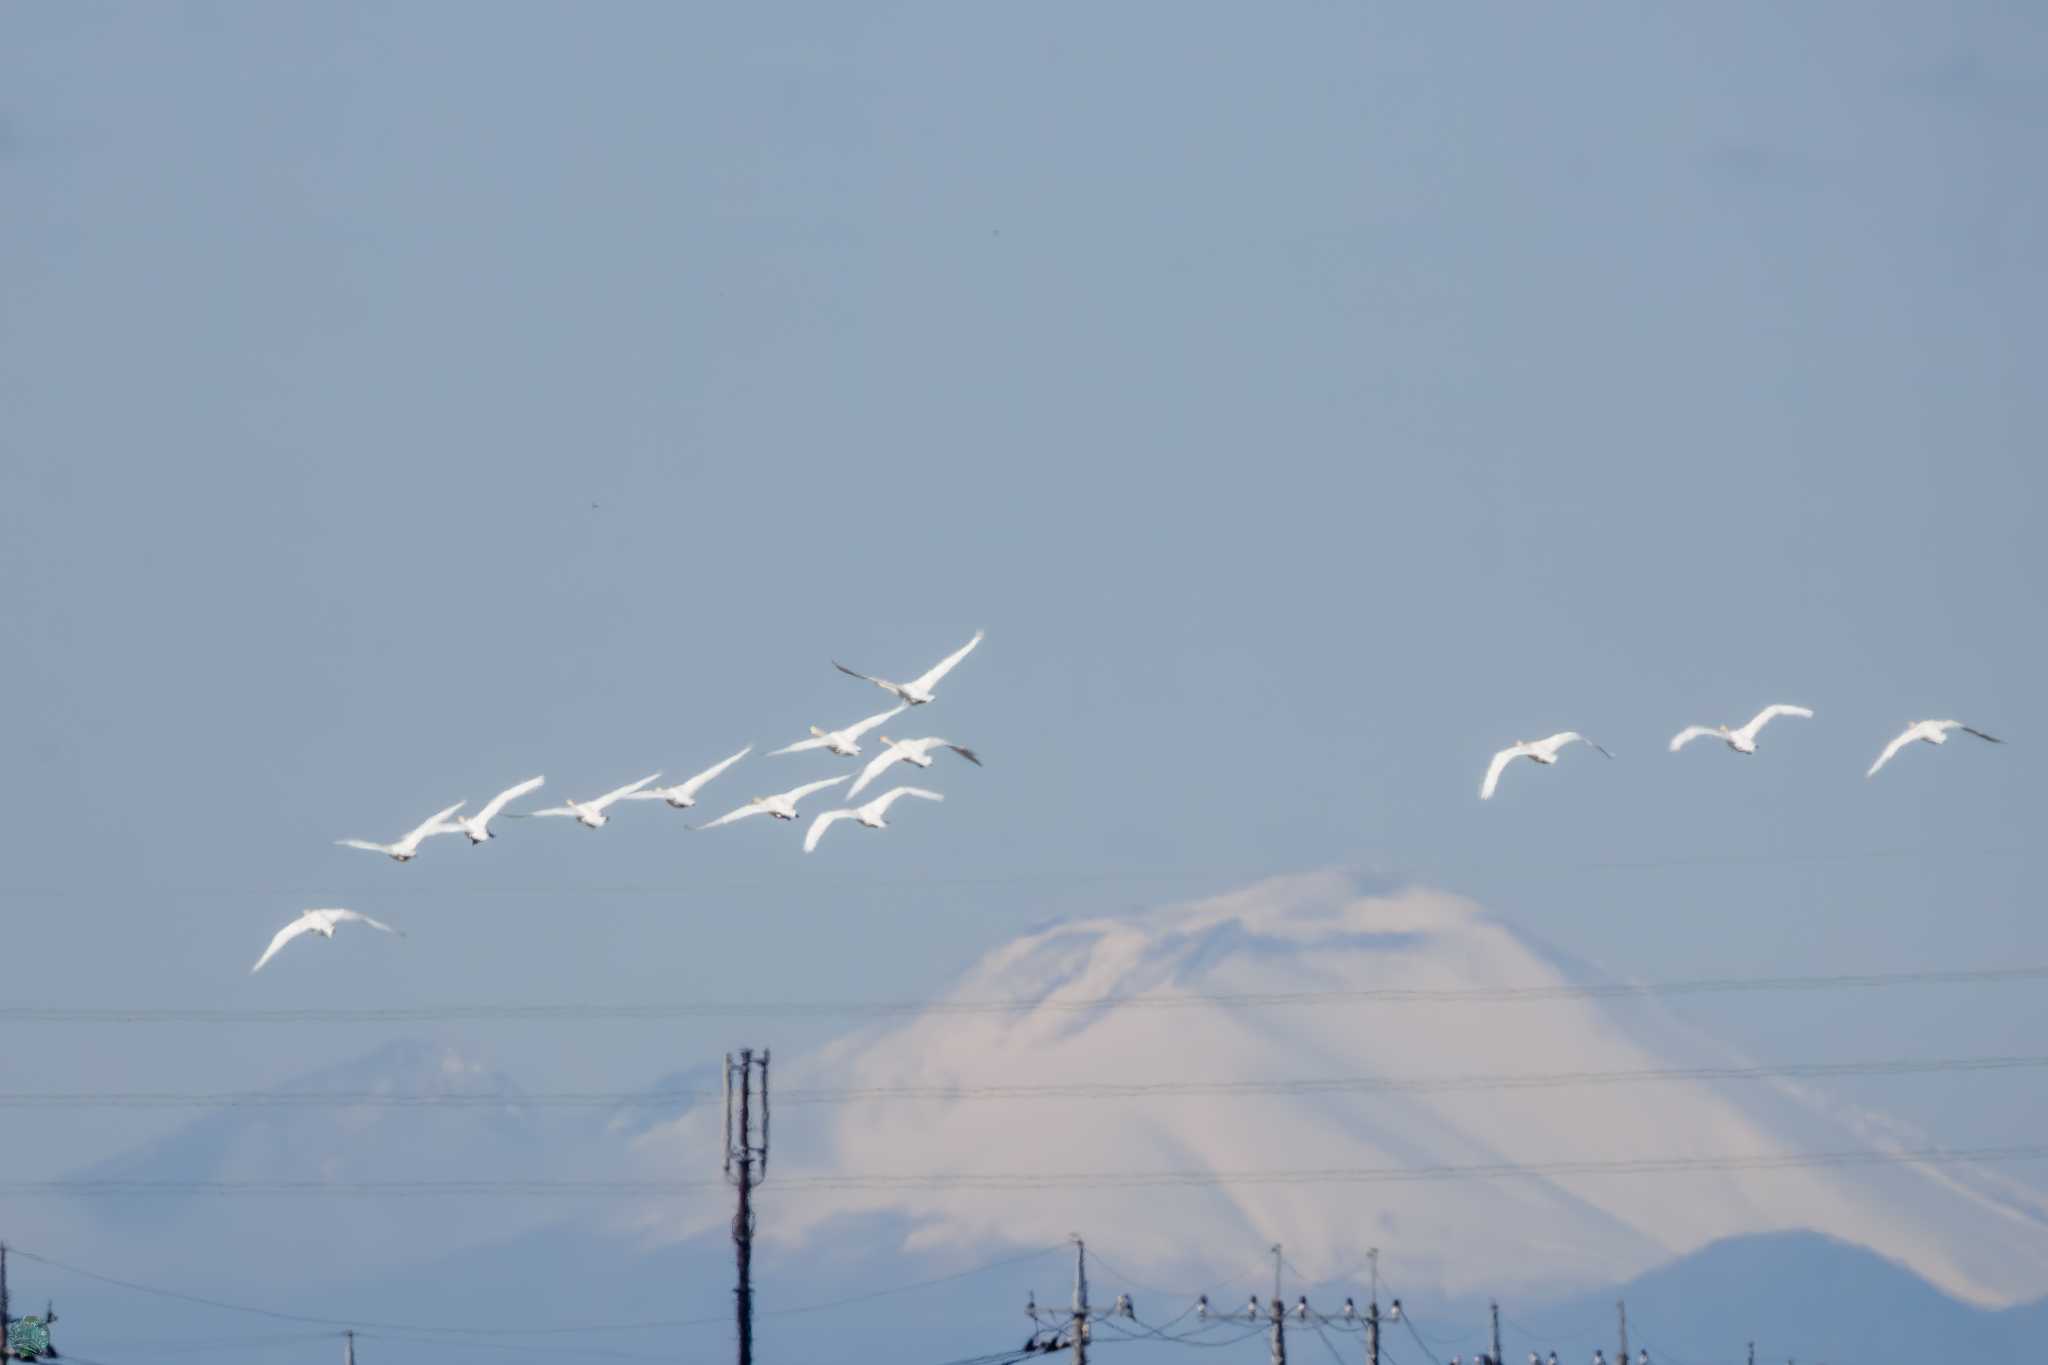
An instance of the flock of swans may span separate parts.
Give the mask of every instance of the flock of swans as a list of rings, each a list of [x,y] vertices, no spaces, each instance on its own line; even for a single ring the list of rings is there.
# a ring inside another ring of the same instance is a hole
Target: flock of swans
[[[462,833],[474,847],[495,838],[491,825],[499,818],[569,818],[594,831],[610,822],[609,809],[622,802],[662,801],[679,810],[695,807],[700,791],[753,751],[750,745],[680,783],[659,787],[660,772],[586,800],[571,800],[530,812],[508,812],[508,805],[545,785],[539,775],[501,791],[470,816],[460,815],[466,801],[446,807],[392,842],[340,839],[341,846],[381,853],[402,864],[415,858],[427,838]],[[980,757],[970,748],[938,736],[893,740],[881,733],[879,750],[858,772],[814,780],[772,795],[758,796],[693,829],[711,830],[762,814],[786,823],[801,819],[798,802],[849,781],[846,797],[856,797],[898,763],[930,770],[938,751],[947,750],[980,767]],[[862,738],[912,709],[933,702],[937,684],[983,641],[985,632],[977,631],[970,641],[910,682],[897,682],[859,672],[834,661],[838,671],[876,686],[896,699],[896,706],[834,731],[812,726],[810,736],[771,751],[769,757],[820,751],[838,758],[862,758]],[[888,812],[904,797],[941,803],[943,794],[918,786],[897,786],[862,804],[824,810],[812,821],[801,844],[805,853],[815,852],[828,829],[847,820],[872,831],[888,829]],[[1675,734],[1667,746],[1674,754],[1699,738],[1718,738],[1735,754],[1754,755],[1764,728],[1779,717],[1813,718],[1816,712],[1802,705],[1772,704],[1741,726],[1691,725]],[[1491,800],[1505,771],[1519,758],[1549,768],[1570,745],[1582,744],[1612,759],[1610,751],[1579,731],[1564,731],[1539,740],[1519,741],[1493,755],[1480,787],[1480,799]],[[278,932],[250,972],[258,971],[289,942],[308,933],[332,939],[337,924],[360,923],[391,934],[393,927],[348,909],[311,909]],[[1913,723],[1886,745],[1865,776],[1873,776],[1907,746],[1916,743],[1943,745],[1957,731],[1997,744],[1996,737],[1955,720],[1926,720]]]
[[[683,782],[658,788],[659,772],[587,800],[566,800],[562,804],[528,812],[508,812],[506,806],[544,786],[544,776],[534,776],[498,793],[472,815],[460,816],[466,801],[446,807],[390,843],[351,838],[337,841],[340,846],[380,853],[402,864],[414,860],[427,838],[463,833],[474,847],[497,837],[490,826],[499,818],[571,818],[593,831],[610,823],[609,808],[626,801],[664,801],[675,810],[693,808],[702,789],[753,751],[749,745]],[[847,796],[858,795],[897,763],[930,770],[936,750],[948,750],[978,767],[982,762],[972,749],[937,736],[896,740],[879,735],[880,750],[855,774],[815,780],[773,795],[758,796],[693,829],[710,830],[763,813],[785,823],[799,819],[798,801],[853,779]],[[772,751],[769,757],[819,750],[841,758],[862,758],[861,737],[907,711],[934,701],[936,685],[982,642],[985,632],[977,631],[971,640],[912,681],[899,683],[861,673],[833,661],[839,671],[877,686],[898,699],[897,706],[834,732],[812,727],[810,737]],[[802,841],[804,853],[814,852],[828,828],[847,819],[874,831],[888,828],[887,811],[904,796],[940,803],[942,794],[919,787],[897,786],[862,804],[821,812]],[[311,909],[277,932],[250,972],[260,971],[286,944],[309,933],[332,939],[337,925],[357,922],[387,933],[402,933],[387,924],[346,908]]]
[[[1741,727],[1692,725],[1678,732],[1670,741],[1667,749],[1675,754],[1697,738],[1720,738],[1730,750],[1742,755],[1755,755],[1759,733],[1774,719],[1781,717],[1813,718],[1816,712],[1801,705],[1775,704],[1767,706]],[[1481,800],[1491,799],[1507,766],[1524,757],[1542,766],[1554,766],[1563,750],[1574,744],[1584,744],[1611,759],[1613,754],[1593,740],[1576,731],[1565,731],[1540,740],[1519,741],[1494,755],[1480,787]],[[1944,745],[1952,732],[1959,731],[1993,743],[2003,742],[1991,735],[1955,720],[1925,720],[1914,723],[1888,743],[1865,775],[1872,777],[1905,747],[1915,742]]]

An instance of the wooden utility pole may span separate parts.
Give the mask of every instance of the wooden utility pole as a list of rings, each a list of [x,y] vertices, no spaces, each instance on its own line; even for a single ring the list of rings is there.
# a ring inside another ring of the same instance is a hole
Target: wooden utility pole
[[[739,1365],[752,1365],[752,1315],[751,1255],[754,1224],[750,1195],[755,1184],[765,1178],[768,1159],[769,1114],[768,1085],[769,1050],[763,1049],[757,1059],[751,1049],[741,1049],[736,1058],[728,1053],[725,1060],[725,1175],[737,1192],[737,1208],[732,1223],[736,1262],[735,1304]],[[758,1069],[760,1090],[759,1121],[755,1122],[753,1104],[753,1078]],[[734,1105],[734,1081],[738,1081],[737,1110]]]
[[[344,1331],[345,1343],[344,1365],[355,1365],[355,1360],[353,1347],[354,1335],[353,1329]]]
[[[1271,1249],[1275,1262],[1275,1276],[1273,1296],[1270,1307],[1271,1334],[1270,1339],[1270,1355],[1271,1365],[1286,1365],[1286,1355],[1284,1325],[1284,1305],[1281,1297],[1282,1249],[1281,1244],[1275,1244]]]
[[[1074,1365],[1086,1365],[1087,1357],[1089,1308],[1085,1264],[1085,1243],[1077,1234],[1073,1239],[1076,1251],[1075,1285],[1072,1304],[1072,1349]]]

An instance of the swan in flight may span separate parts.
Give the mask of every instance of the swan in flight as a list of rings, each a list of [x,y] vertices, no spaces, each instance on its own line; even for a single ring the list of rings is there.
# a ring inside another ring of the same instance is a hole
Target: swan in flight
[[[536,776],[501,792],[472,816],[459,818],[453,821],[454,828],[467,835],[473,847],[494,837],[489,830],[489,824],[504,808],[508,803],[537,789],[544,784],[544,777]]]
[[[813,738],[796,742],[771,752],[769,757],[821,748],[841,757],[858,757],[862,751],[857,741],[865,733],[906,710],[909,704],[905,702],[888,711],[871,716],[841,730],[828,732],[815,726],[810,727]]]
[[[874,684],[896,696],[905,703],[913,706],[926,704],[934,700],[933,687],[984,639],[985,631],[977,630],[972,639],[965,645],[941,661],[927,672],[909,683],[897,683],[860,673],[834,660],[834,665],[839,671]]]
[[[1546,766],[1555,764],[1562,749],[1575,742],[1587,744],[1611,759],[1613,755],[1592,740],[1576,732],[1566,731],[1538,741],[1518,742],[1494,755],[1480,790],[1481,799],[1491,799],[1503,770],[1513,761],[1519,758],[1527,758]]]
[[[646,800],[665,800],[674,809],[685,809],[695,805],[697,792],[735,763],[751,752],[752,744],[684,782],[669,787],[648,789],[630,792],[625,799],[637,801]]]
[[[811,782],[777,795],[758,797],[716,819],[693,828],[701,830],[713,828],[755,815],[765,813],[786,821],[798,819],[796,803],[808,795],[846,781],[848,777],[842,776]]]
[[[409,861],[416,856],[418,848],[423,840],[434,835],[458,832],[461,827],[449,820],[467,801],[456,803],[437,813],[396,841],[388,844],[356,839],[338,840],[336,845],[383,853],[401,863]]]
[[[1867,778],[1873,776],[1906,745],[1918,741],[1939,745],[1947,743],[1950,731],[1959,730],[1991,743],[2003,743],[1996,737],[1955,720],[1927,720],[1914,723],[1888,744],[1866,774]]]
[[[1815,713],[1809,708],[1794,705],[1774,704],[1766,707],[1738,730],[1724,726],[1690,726],[1680,732],[1670,741],[1669,748],[1674,754],[1694,739],[1709,736],[1722,738],[1729,748],[1740,754],[1753,755],[1756,751],[1756,739],[1761,731],[1772,719],[1782,716],[1812,718]]]
[[[814,850],[826,829],[839,820],[852,819],[869,829],[884,829],[888,827],[884,817],[887,810],[897,799],[908,796],[934,801],[944,801],[943,795],[928,790],[912,787],[897,787],[858,807],[821,812],[807,833],[804,843],[804,851],[808,853]]]
[[[532,812],[534,817],[573,817],[581,824],[590,829],[602,828],[610,818],[604,813],[608,807],[632,795],[659,778],[661,774],[657,772],[628,785],[614,790],[587,802],[566,801],[563,805]]]
[[[868,763],[848,792],[849,796],[856,795],[875,780],[886,768],[899,761],[928,769],[934,764],[930,754],[937,748],[949,749],[977,766],[982,766],[981,761],[971,749],[937,737],[912,740],[890,741],[887,736],[880,736],[880,742],[887,747]]]
[[[345,922],[360,922],[387,933],[401,933],[390,926],[353,910],[335,909],[311,909],[276,933],[265,951],[250,970],[252,974],[259,970],[290,941],[306,933],[315,933],[329,939],[333,937],[336,925]]]

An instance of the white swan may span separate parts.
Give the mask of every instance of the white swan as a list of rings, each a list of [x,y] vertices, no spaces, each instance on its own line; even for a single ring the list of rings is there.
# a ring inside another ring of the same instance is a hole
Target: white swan
[[[1809,708],[1794,705],[1774,704],[1766,707],[1738,730],[1724,726],[1690,726],[1680,732],[1670,741],[1669,748],[1674,754],[1695,738],[1714,736],[1723,739],[1729,748],[1740,754],[1753,755],[1756,751],[1756,739],[1761,731],[1772,719],[1782,716],[1812,718],[1815,713]]]
[[[586,802],[566,801],[563,805],[532,812],[533,817],[573,817],[586,828],[597,829],[607,824],[609,818],[604,812],[611,805],[630,796],[659,778],[658,772]]]
[[[396,841],[388,844],[356,839],[337,840],[336,845],[383,853],[401,863],[409,861],[416,856],[419,845],[429,836],[459,832],[460,826],[449,822],[449,818],[462,808],[466,801],[456,803],[437,813]]]
[[[1946,744],[1950,730],[1960,730],[1992,743],[2003,743],[1996,737],[1955,720],[1925,720],[1913,724],[1888,744],[1867,772],[1866,777],[1871,777],[1909,743],[1922,742],[1938,745]]]
[[[899,761],[929,769],[933,763],[931,752],[939,747],[949,749],[977,766],[982,766],[981,761],[972,750],[939,737],[930,737],[913,740],[890,741],[887,736],[880,736],[880,742],[887,747],[868,763],[848,792],[848,796],[857,795],[891,765]]]
[[[907,684],[900,684],[858,672],[834,661],[835,668],[844,673],[869,682],[891,693],[909,705],[922,705],[934,700],[933,687],[984,639],[985,631],[978,630],[970,641],[924,674]]]
[[[453,823],[475,846],[494,837],[489,830],[490,823],[508,803],[537,789],[544,784],[544,777],[536,776],[501,792],[472,816],[458,818]]]
[[[685,809],[694,806],[697,792],[735,763],[752,751],[751,743],[740,751],[681,783],[667,787],[646,789],[630,792],[625,800],[665,800],[672,808]]]
[[[795,803],[808,795],[846,781],[848,777],[842,776],[808,783],[777,795],[758,797],[718,818],[693,828],[701,830],[719,827],[757,814],[768,814],[785,821],[799,819]]]
[[[908,796],[934,801],[944,801],[943,795],[928,790],[912,787],[897,787],[859,807],[826,811],[821,813],[807,833],[804,842],[804,851],[808,853],[814,850],[826,829],[839,820],[852,819],[863,826],[872,829],[883,829],[888,827],[884,817],[887,810],[897,799]]]
[[[811,727],[812,738],[795,742],[771,752],[769,757],[823,748],[840,757],[858,757],[862,751],[857,741],[865,733],[906,710],[909,704],[905,702],[888,711],[870,716],[838,731],[826,731],[815,726]]]
[[[346,909],[331,908],[307,910],[297,919],[276,933],[269,945],[250,970],[252,974],[259,970],[290,941],[306,933],[315,933],[329,939],[333,937],[335,926],[344,922],[360,922],[387,933],[401,933],[390,926],[363,914]]]
[[[1481,799],[1491,799],[1504,768],[1517,758],[1526,758],[1546,766],[1556,764],[1559,752],[1566,746],[1575,742],[1587,744],[1611,759],[1613,755],[1595,742],[1577,732],[1566,731],[1538,741],[1518,742],[1494,755],[1480,790]]]

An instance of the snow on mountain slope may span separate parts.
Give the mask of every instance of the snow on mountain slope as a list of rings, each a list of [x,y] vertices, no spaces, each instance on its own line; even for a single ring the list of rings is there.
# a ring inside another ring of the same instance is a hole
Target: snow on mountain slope
[[[239,1192],[233,1187],[250,1182],[306,1182],[343,1186],[358,1182],[541,1177],[558,1150],[552,1125],[535,1117],[510,1078],[451,1043],[405,1038],[274,1087],[279,1096],[321,1097],[320,1103],[230,1105],[74,1174],[73,1181],[147,1182],[195,1188],[112,1195],[74,1194],[94,1246],[119,1246],[125,1266],[177,1261],[203,1246],[210,1261],[253,1279],[272,1273],[293,1282],[369,1258],[385,1263],[503,1236],[549,1212],[514,1201],[366,1198],[324,1193]],[[327,1103],[336,1096],[407,1096],[419,1103]],[[275,1250],[288,1243],[291,1255],[279,1260]]]
[[[1310,1274],[1350,1269],[1377,1245],[1392,1282],[1449,1293],[1558,1291],[1622,1279],[1724,1237],[1786,1229],[1817,1229],[1897,1260],[1952,1294],[1983,1305],[2014,1302],[2048,1289],[2048,1201],[1993,1171],[1893,1164],[1626,1174],[1581,1172],[1402,1182],[1235,1183],[1171,1187],[800,1189],[795,1177],[813,1174],[1260,1172],[1741,1158],[1914,1147],[1886,1125],[1783,1082],[1690,1080],[1606,1086],[956,1101],[900,1098],[777,1111],[775,1216],[763,1236],[804,1236],[845,1213],[894,1212],[910,1218],[918,1247],[1031,1244],[1094,1228],[1169,1283],[1194,1283],[1279,1239]],[[1644,998],[1239,1008],[1213,1003],[1163,1009],[1129,1001],[1164,995],[1598,984],[1600,980],[1458,898],[1422,889],[1362,896],[1341,873],[1273,880],[1232,895],[1131,918],[1056,925],[994,950],[956,984],[951,1000],[1032,999],[1038,1007],[1017,1013],[934,1012],[854,1037],[777,1073],[778,1086],[893,1087],[1266,1081],[1361,1076],[1416,1078],[1737,1065],[1743,1062]],[[671,1179],[698,1175],[717,1144],[717,1106],[704,1106],[635,1139],[636,1160]],[[724,1217],[722,1190],[637,1211],[642,1233],[686,1236]],[[1855,1058],[1853,1040],[1803,1037],[1774,1062]],[[1074,1010],[1063,1004],[1114,995],[1117,1004]]]

